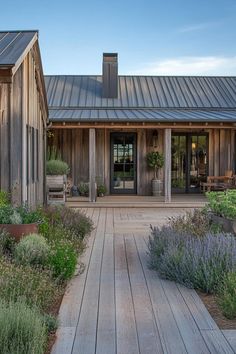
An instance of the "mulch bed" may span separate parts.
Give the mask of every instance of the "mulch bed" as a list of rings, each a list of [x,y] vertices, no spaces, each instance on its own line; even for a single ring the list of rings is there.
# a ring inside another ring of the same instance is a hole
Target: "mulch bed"
[[[62,300],[64,295],[64,290],[63,293],[57,300],[50,309],[49,313],[57,317],[58,315]],[[47,347],[45,353],[46,354],[50,354],[53,346],[56,340],[56,332],[52,332],[54,333],[50,333],[48,340]]]
[[[216,323],[220,329],[235,329],[236,331],[236,319],[231,320],[226,318],[222,313],[218,305],[216,300],[216,296],[199,292],[198,293],[198,294],[209,312]]]

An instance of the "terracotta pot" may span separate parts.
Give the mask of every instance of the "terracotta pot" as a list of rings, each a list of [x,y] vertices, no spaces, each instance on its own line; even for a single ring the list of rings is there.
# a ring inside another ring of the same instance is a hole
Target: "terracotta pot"
[[[5,229],[8,233],[18,241],[23,237],[29,234],[34,233],[38,233],[38,224],[36,223],[32,223],[30,224],[0,224],[0,230],[1,230]]]

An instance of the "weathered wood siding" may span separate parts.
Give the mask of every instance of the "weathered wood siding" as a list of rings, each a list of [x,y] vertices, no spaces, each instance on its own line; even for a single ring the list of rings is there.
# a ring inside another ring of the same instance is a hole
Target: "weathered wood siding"
[[[43,111],[39,97],[40,94],[36,79],[36,67],[34,50],[32,49],[25,58],[13,77],[13,82],[8,84],[0,84],[0,142],[1,146],[0,157],[1,159],[0,188],[11,192],[13,204],[19,204],[26,203],[33,207],[38,204],[42,204],[44,200],[45,166],[44,168],[45,140],[45,126],[44,122],[47,117],[43,116]]]
[[[81,182],[89,182],[89,129],[77,129],[56,129],[52,130],[54,136],[49,141],[49,146],[55,146],[61,154],[62,158],[69,164],[71,170],[70,175],[72,178],[73,184],[77,185]],[[234,131],[227,129],[213,129],[207,131],[209,135],[209,175],[224,175],[226,170],[234,168],[234,138]],[[128,132],[137,132],[137,195],[151,195],[151,181],[153,177],[153,170],[147,167],[146,158],[146,153],[153,150],[153,130],[144,129],[128,130]],[[103,180],[106,185],[108,192],[110,191],[110,133],[115,130],[110,129],[96,129],[96,176]],[[158,133],[157,147],[155,149],[163,153],[164,151],[164,130],[159,128]],[[164,172],[162,168],[159,172],[159,178],[164,181]]]
[[[10,161],[9,157],[10,153],[9,126],[10,120],[10,102],[11,88],[9,84],[0,84],[0,162],[1,160],[0,167],[0,185],[1,189],[9,191],[10,185]]]

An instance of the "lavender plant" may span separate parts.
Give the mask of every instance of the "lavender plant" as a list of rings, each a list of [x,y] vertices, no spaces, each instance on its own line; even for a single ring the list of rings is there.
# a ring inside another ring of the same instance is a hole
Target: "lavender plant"
[[[149,241],[150,266],[158,271],[161,277],[176,281],[189,287],[196,288],[208,293],[216,292],[219,286],[227,273],[236,270],[236,240],[234,236],[221,233],[217,234],[208,234],[204,237],[200,238],[194,236],[190,234],[179,233],[170,227],[163,227],[162,229],[156,228],[152,228],[152,232]]]

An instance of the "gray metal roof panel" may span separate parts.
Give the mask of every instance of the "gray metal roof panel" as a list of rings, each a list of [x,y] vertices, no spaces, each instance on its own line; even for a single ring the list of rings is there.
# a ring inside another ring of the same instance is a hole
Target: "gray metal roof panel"
[[[90,109],[101,108],[119,108],[123,109],[130,108],[151,108],[166,109],[170,108],[177,109],[231,109],[236,108],[236,77],[185,77],[137,76],[119,76],[118,85],[119,85],[118,98],[112,99],[102,98],[102,76],[46,76],[45,78],[49,107],[53,108],[86,108]]]
[[[4,31],[6,32],[0,32],[0,66],[14,66],[17,62],[37,33],[37,31],[12,31],[8,32]]]
[[[182,121],[185,122],[199,122],[203,121],[208,122],[236,122],[236,109],[232,110],[208,110],[172,109],[122,109],[107,109],[49,109],[49,118],[52,122],[61,121],[70,121],[74,122],[87,121],[106,121],[117,122],[121,121],[130,122],[139,122],[137,121],[146,122],[144,121],[157,122],[161,121],[168,122]]]

